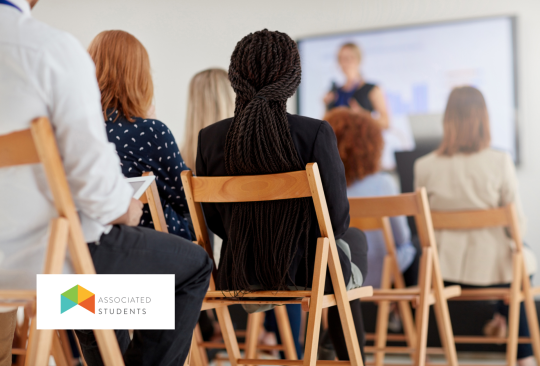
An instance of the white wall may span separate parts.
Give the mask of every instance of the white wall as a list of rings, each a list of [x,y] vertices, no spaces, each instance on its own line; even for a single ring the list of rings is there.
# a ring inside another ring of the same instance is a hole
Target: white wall
[[[86,0],[40,0],[34,11],[35,17],[56,27],[72,33],[86,46],[98,32],[108,29],[123,29],[137,36],[149,51],[154,73],[157,114],[174,132],[178,140],[182,140],[188,82],[193,74],[206,68],[216,66],[227,68],[230,55],[236,43],[247,33],[264,28],[286,32],[293,38],[316,34],[477,17],[492,15],[516,15],[518,19],[519,110],[522,163],[518,171],[524,209],[530,223],[526,238],[540,259],[540,173],[538,159],[540,155],[540,37],[540,1],[533,0],[269,0]],[[540,275],[535,283],[540,284]]]

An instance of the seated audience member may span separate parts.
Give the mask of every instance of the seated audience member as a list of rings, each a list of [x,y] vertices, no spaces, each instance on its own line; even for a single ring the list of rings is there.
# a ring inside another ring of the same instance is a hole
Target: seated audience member
[[[384,145],[381,128],[367,115],[356,113],[345,107],[338,107],[327,113],[325,119],[332,127],[336,135],[339,153],[344,165],[347,184],[347,197],[358,197],[383,196],[400,194],[395,180],[387,173],[379,171],[380,167],[380,158]],[[368,253],[369,273],[363,282],[367,286],[380,287],[383,262],[386,252],[385,244],[382,232],[378,230],[365,232],[368,245]],[[408,269],[415,259],[416,250],[412,244],[410,232],[406,218],[402,216],[390,218],[400,269],[402,272]]]
[[[234,112],[234,94],[228,76],[227,71],[217,68],[204,70],[198,73],[190,80],[189,89],[184,141],[181,152],[186,164],[190,169],[194,169],[197,150],[197,142],[199,131],[204,128],[214,123],[233,116]]]
[[[234,114],[234,94],[226,71],[222,69],[209,69],[197,73],[191,80],[189,87],[188,105],[187,110],[185,141],[181,151],[187,165],[192,169],[195,165],[195,161],[197,150],[197,140],[200,130],[214,123],[233,116]],[[298,356],[301,357],[302,349],[299,338],[301,318],[301,306],[296,304],[288,304],[286,306],[291,324],[295,344]],[[275,332],[279,342],[281,337],[277,331],[277,323],[272,310],[267,313],[265,323],[265,327],[267,331]],[[205,312],[201,312],[201,321],[209,322]],[[219,251],[221,246],[220,243],[214,249],[214,251]],[[220,256],[217,254],[216,259]]]
[[[116,145],[116,150],[120,159],[123,173],[125,177],[140,177],[142,173],[150,171],[154,173],[169,233],[175,234],[192,240],[187,220],[184,218],[189,212],[179,173],[188,169],[182,158],[174,137],[166,125],[152,117],[153,85],[148,54],[144,46],[131,34],[119,30],[103,31],[95,37],[89,47],[89,52],[96,66],[96,72],[101,95],[101,104],[105,119],[108,140]],[[139,226],[154,228],[151,215],[146,205]]]
[[[301,78],[300,58],[296,43],[287,34],[264,30],[247,35],[238,43],[231,57],[229,77],[236,96],[234,117],[221,121],[203,129],[199,135],[196,168],[197,176],[226,176],[268,174],[305,170],[306,163],[318,162],[335,238],[339,241],[338,250],[346,284],[351,288],[361,285],[366,275],[367,246],[364,234],[358,229],[349,228],[349,208],[346,192],[345,172],[338,152],[334,133],[327,122],[286,113],[286,101],[295,93]],[[269,290],[284,290],[311,286],[311,282],[318,231],[316,215],[311,197],[289,200],[226,204],[202,204],[209,228],[224,240],[216,284],[218,288],[239,291],[258,289]],[[348,359],[347,353],[337,307],[331,307],[328,314],[330,330],[339,359]],[[363,345],[363,331],[359,300],[350,302],[360,344]],[[331,283],[328,277],[326,289],[331,290]]]
[[[476,210],[500,207],[510,203],[516,204],[520,221],[523,227],[525,219],[522,212],[515,169],[512,159],[507,153],[490,148],[490,129],[488,111],[483,97],[480,91],[472,87],[460,87],[453,90],[449,98],[444,116],[444,135],[442,143],[437,150],[418,160],[415,165],[415,186],[427,188],[431,209],[441,211]],[[436,234],[442,275],[447,285],[458,284],[465,288],[508,287],[512,279],[512,241],[503,228],[486,228],[465,231],[439,230]],[[508,306],[501,302],[497,306],[500,315],[496,315],[489,327],[498,327],[503,336],[506,332],[506,322],[504,318],[508,313]],[[531,344],[518,344],[518,365],[534,365]],[[521,304],[519,337],[528,337],[529,333],[523,302]],[[525,248],[525,257],[529,274],[533,274],[536,267],[535,258],[529,248]]]
[[[126,365],[182,365],[191,345],[191,337],[209,281],[211,263],[204,250],[183,238],[137,227],[142,211],[142,203],[132,198],[133,191],[121,173],[119,160],[112,144],[107,141],[94,66],[88,54],[74,37],[31,18],[30,7],[37,1],[11,0],[0,3],[0,112],[0,135],[29,128],[32,120],[41,116],[47,116],[52,124],[72,195],[80,217],[84,233],[97,273],[106,274],[175,274],[175,330],[136,330],[131,342],[127,330],[117,332]],[[42,274],[50,222],[57,215],[41,165],[25,165],[0,169],[0,249],[0,289],[35,289],[36,274]],[[0,318],[0,360],[8,360],[14,328],[14,312]],[[92,331],[77,331],[87,364],[91,366],[103,364]],[[5,332],[11,332],[10,340],[4,337]]]

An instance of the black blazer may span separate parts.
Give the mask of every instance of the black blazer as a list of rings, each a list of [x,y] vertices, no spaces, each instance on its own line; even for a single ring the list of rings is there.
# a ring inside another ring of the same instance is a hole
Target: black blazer
[[[288,120],[292,138],[301,162],[304,166],[312,161],[318,163],[333,230],[336,239],[341,238],[349,226],[349,205],[346,192],[347,188],[344,169],[337,147],[337,140],[331,127],[327,122],[296,115],[287,114]],[[196,164],[196,176],[227,176],[224,160],[225,143],[228,130],[232,120],[231,118],[216,123],[201,130],[199,134]],[[312,229],[309,234],[308,261],[308,278],[306,282],[305,247],[299,248],[294,258],[293,263],[289,271],[290,276],[298,286],[310,285],[316,248],[316,240],[320,235],[314,207],[312,203]],[[228,244],[228,233],[231,221],[232,211],[232,205],[220,203],[204,203],[203,209],[208,227],[216,234],[223,239],[222,254],[220,258],[224,258],[225,249]],[[345,254],[338,248],[346,284],[350,276],[350,263]],[[253,260],[248,260],[247,269],[250,284],[254,285],[258,284],[255,276]],[[248,253],[248,259],[253,256]],[[218,279],[216,286],[220,283]]]

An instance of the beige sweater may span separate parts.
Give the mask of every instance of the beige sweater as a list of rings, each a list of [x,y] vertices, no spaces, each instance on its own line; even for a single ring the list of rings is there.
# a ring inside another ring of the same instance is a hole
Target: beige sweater
[[[523,236],[525,224],[519,197],[515,168],[510,156],[505,153],[491,149],[486,149],[470,155],[458,154],[451,157],[447,157],[432,153],[418,160],[415,165],[415,187],[426,187],[431,209],[439,211],[474,210],[499,207],[512,202],[516,203]],[[511,248],[513,243],[502,227],[472,230],[437,230],[436,235],[442,274],[444,280],[466,284],[483,286],[511,282],[512,276]],[[536,261],[531,249],[525,248],[524,255],[529,275],[536,271]]]

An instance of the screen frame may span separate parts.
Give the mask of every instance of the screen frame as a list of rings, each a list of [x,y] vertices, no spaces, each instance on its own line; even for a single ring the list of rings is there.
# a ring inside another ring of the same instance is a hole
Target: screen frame
[[[485,20],[491,20],[504,18],[510,20],[511,28],[511,41],[513,69],[512,71],[514,86],[513,100],[514,108],[514,117],[515,121],[514,125],[515,137],[515,165],[520,167],[521,163],[520,129],[519,88],[518,47],[518,39],[517,35],[518,29],[518,16],[514,14],[499,14],[486,16],[445,20],[419,23],[360,29],[356,30],[333,32],[304,36],[296,39],[298,48],[302,42],[309,40],[322,39],[330,37],[375,33],[381,33],[399,30],[425,28],[463,23],[468,23]],[[300,96],[301,90],[299,86],[296,92],[295,103],[296,101],[296,112],[300,114]]]

